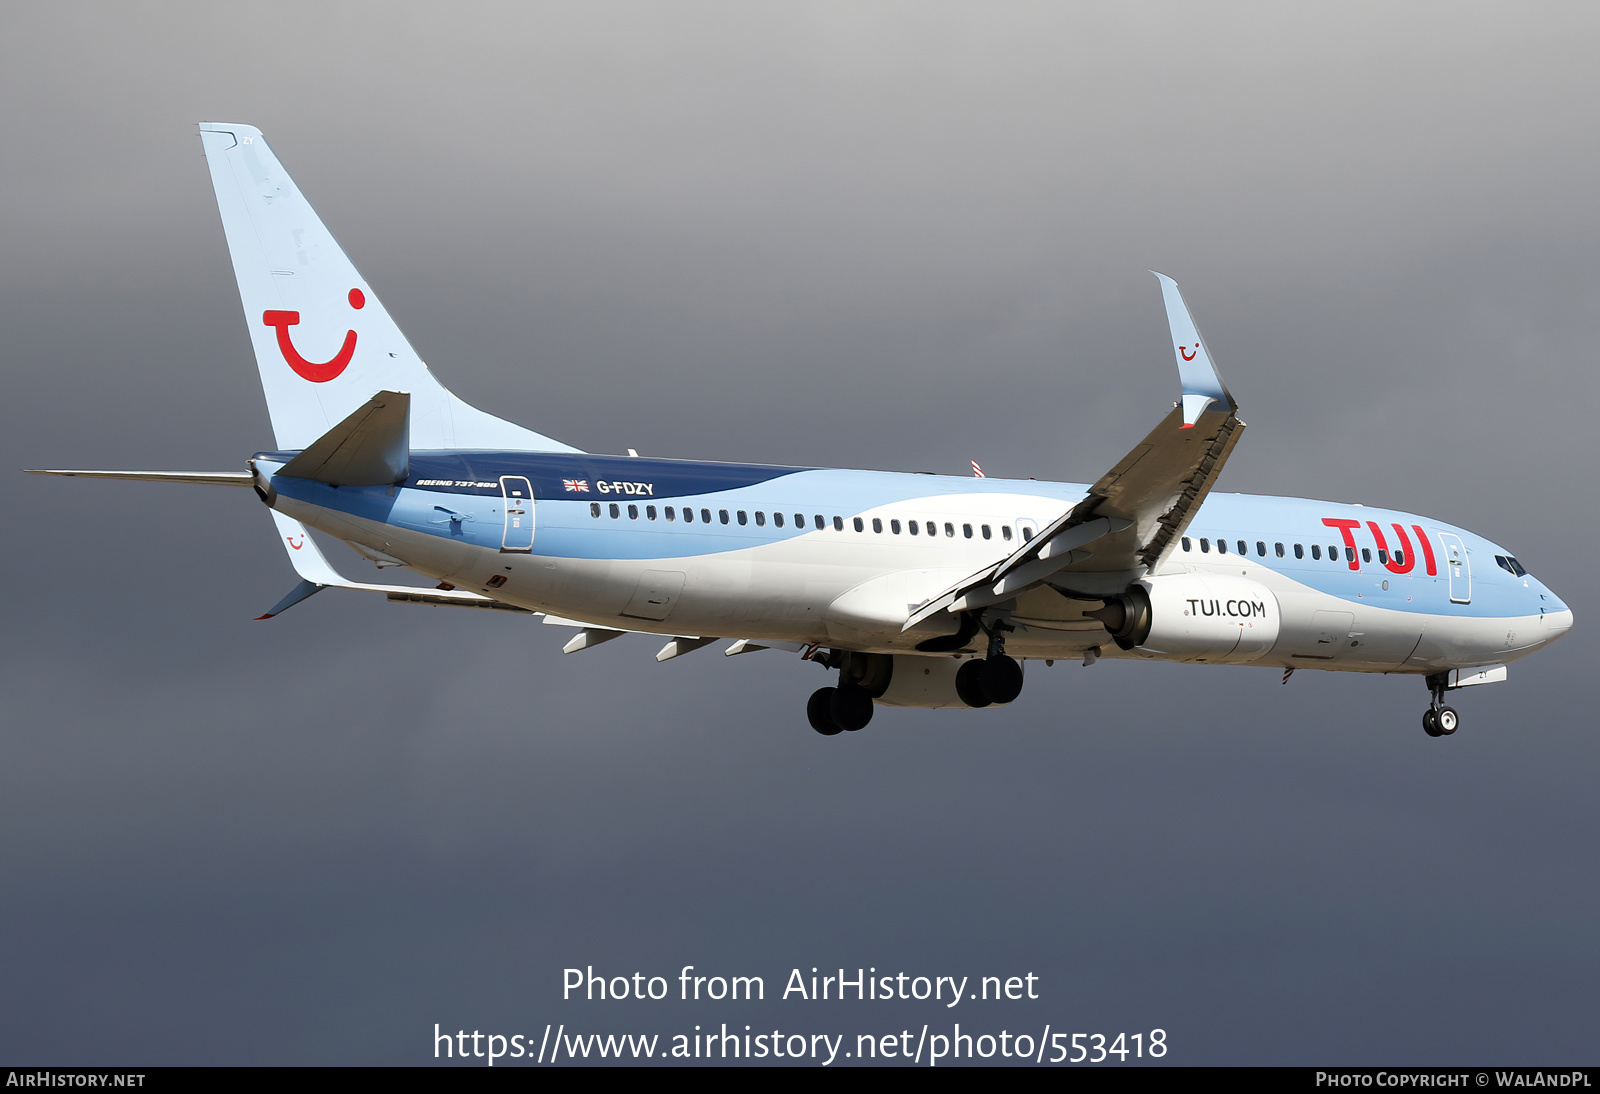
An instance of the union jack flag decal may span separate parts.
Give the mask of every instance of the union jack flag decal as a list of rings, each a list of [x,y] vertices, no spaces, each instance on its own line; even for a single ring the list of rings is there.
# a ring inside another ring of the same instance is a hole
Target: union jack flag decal
[[[562,479],[564,488],[568,492],[589,492],[589,487],[587,480],[569,479]]]

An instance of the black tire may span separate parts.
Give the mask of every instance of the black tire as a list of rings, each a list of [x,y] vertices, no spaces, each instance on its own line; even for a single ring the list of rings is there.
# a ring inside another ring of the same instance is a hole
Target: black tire
[[[870,721],[874,712],[873,701],[864,689],[853,685],[847,685],[834,689],[830,704],[832,721],[845,731],[856,731],[865,727]]]
[[[1436,712],[1431,708],[1424,711],[1423,720],[1423,727],[1425,732],[1431,737],[1438,737],[1442,735],[1437,723]]]
[[[832,713],[833,696],[837,689],[829,686],[818,690],[812,694],[807,703],[807,717],[813,729],[824,735],[835,735],[842,732],[842,727],[833,720]]]
[[[1459,726],[1459,714],[1453,707],[1445,706],[1438,709],[1436,717],[1436,725],[1441,735],[1453,735]]]
[[[968,707],[981,708],[990,705],[992,701],[983,687],[981,680],[983,661],[974,659],[966,661],[957,672],[955,680],[955,688],[958,696]]]
[[[1024,679],[1021,664],[1008,656],[1001,655],[983,660],[979,679],[985,693],[994,704],[1007,704],[1013,701],[1020,695]]]

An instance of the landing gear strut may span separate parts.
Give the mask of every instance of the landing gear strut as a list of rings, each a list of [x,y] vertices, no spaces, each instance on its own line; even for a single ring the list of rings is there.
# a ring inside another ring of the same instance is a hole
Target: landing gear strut
[[[989,640],[986,658],[966,661],[957,672],[955,683],[957,694],[968,707],[980,708],[993,704],[1007,704],[1019,697],[1023,684],[1023,672],[1020,664],[1005,653],[1005,634],[1014,628],[1005,621],[997,621],[988,628]]]
[[[1428,676],[1426,681],[1431,697],[1430,705],[1423,715],[1423,729],[1431,737],[1447,736],[1455,733],[1459,725],[1459,716],[1457,711],[1444,703],[1444,696],[1447,689],[1448,674],[1442,673]]]
[[[839,668],[840,680],[838,686],[821,688],[812,694],[807,704],[807,717],[813,729],[824,735],[835,735],[841,732],[861,730],[871,721],[874,711],[873,698],[885,690],[892,664],[885,657],[834,650],[823,662],[828,668]]]

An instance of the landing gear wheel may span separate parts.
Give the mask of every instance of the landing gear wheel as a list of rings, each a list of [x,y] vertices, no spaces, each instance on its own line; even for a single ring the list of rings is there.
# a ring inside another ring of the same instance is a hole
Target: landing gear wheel
[[[1452,707],[1442,706],[1436,713],[1435,722],[1440,735],[1451,735],[1456,732],[1459,725],[1459,715]]]
[[[834,693],[831,699],[831,720],[840,728],[846,731],[856,731],[865,727],[870,721],[874,712],[872,700],[865,690],[853,684],[831,689]]]
[[[1423,720],[1423,727],[1425,732],[1431,737],[1440,737],[1442,733],[1438,726],[1437,713],[1431,708],[1424,711]]]
[[[968,707],[981,708],[990,705],[992,701],[983,687],[981,680],[984,662],[976,659],[966,661],[957,672],[955,679],[955,688],[958,696]]]
[[[833,720],[832,713],[833,698],[837,689],[832,687],[824,687],[813,693],[807,702],[807,717],[813,729],[824,735],[835,735],[841,732],[843,728]]]
[[[1007,704],[1019,697],[1023,684],[1023,672],[1019,662],[1003,654],[983,660],[979,680],[985,693],[991,702],[998,704]]]

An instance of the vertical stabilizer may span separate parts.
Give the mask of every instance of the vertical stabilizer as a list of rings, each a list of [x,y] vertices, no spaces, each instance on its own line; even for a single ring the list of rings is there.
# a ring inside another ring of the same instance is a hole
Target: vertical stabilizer
[[[305,449],[382,390],[411,393],[410,446],[417,449],[507,449],[545,451],[578,450],[488,414],[463,402],[442,386],[423,363],[253,126],[228,123],[201,123],[200,130],[278,447],[284,450]]]

